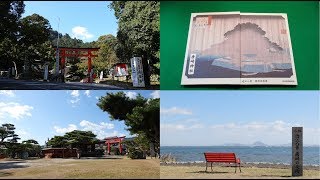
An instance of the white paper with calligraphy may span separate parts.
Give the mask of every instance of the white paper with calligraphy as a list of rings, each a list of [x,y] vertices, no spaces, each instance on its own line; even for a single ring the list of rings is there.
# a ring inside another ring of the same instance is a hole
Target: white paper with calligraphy
[[[291,44],[288,22],[286,14],[226,12],[227,13],[192,13],[190,21],[189,32],[186,52],[181,83],[183,85],[210,84],[241,84],[245,85],[256,84],[285,85],[297,85],[296,75]]]
[[[143,69],[142,59],[139,57],[134,57],[131,59],[131,63],[132,77],[133,87],[145,87],[145,85]]]

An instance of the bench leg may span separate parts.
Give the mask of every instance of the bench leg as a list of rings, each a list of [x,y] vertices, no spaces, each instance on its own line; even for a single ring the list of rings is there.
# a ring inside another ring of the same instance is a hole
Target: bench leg
[[[241,174],[241,163],[239,163],[239,168]]]
[[[236,163],[235,168],[235,172],[236,174],[237,165]]]
[[[207,173],[207,161],[206,164],[206,170],[205,170]]]
[[[213,171],[212,166],[212,161],[211,164],[211,171]]]

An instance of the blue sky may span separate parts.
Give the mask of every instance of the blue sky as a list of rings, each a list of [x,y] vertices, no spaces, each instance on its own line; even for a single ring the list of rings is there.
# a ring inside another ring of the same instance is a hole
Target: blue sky
[[[291,143],[291,126],[304,126],[304,145],[310,145],[319,144],[320,131],[319,114],[319,91],[161,91],[161,145],[220,145],[228,143],[234,143],[249,144],[260,141],[270,145],[277,145]]]
[[[72,37],[76,37],[83,40],[85,42],[90,42],[98,39],[100,35],[112,34],[116,37],[117,29],[117,21],[114,15],[114,11],[107,7],[110,2],[104,1],[24,1],[25,5],[25,13],[21,16],[24,17],[36,13],[44,17],[49,20],[51,26],[54,30],[58,30],[58,16],[60,20],[59,32],[63,34],[68,33]]]
[[[22,90],[17,91],[5,90],[0,90],[0,124],[6,123],[10,123],[14,124],[16,128],[16,132],[22,140],[33,138],[43,145],[46,140],[53,137],[55,135],[62,135],[68,132],[76,129],[81,130],[90,130],[94,132],[98,138],[103,138],[111,136],[118,136],[125,135],[129,137],[131,136],[129,132],[125,130],[126,128],[123,122],[117,121],[110,121],[109,114],[101,110],[96,104],[99,97],[106,95],[107,92],[118,92],[116,91],[92,90],[93,91],[77,90],[72,91],[68,90],[35,91],[29,90],[26,91]],[[128,97],[133,98],[139,93],[146,98],[156,98],[160,96],[159,91],[124,91]]]

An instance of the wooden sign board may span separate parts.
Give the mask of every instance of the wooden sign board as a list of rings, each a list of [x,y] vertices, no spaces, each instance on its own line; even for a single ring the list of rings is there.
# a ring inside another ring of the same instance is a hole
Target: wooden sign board
[[[301,127],[292,127],[292,176],[302,176],[303,174],[303,128]]]

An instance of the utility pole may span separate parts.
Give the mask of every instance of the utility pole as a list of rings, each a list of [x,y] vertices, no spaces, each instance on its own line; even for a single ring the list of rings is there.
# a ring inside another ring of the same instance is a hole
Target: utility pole
[[[60,19],[58,16],[58,29],[57,33],[58,37],[57,42],[56,57],[55,70],[55,75],[58,75],[59,73],[59,29]]]

